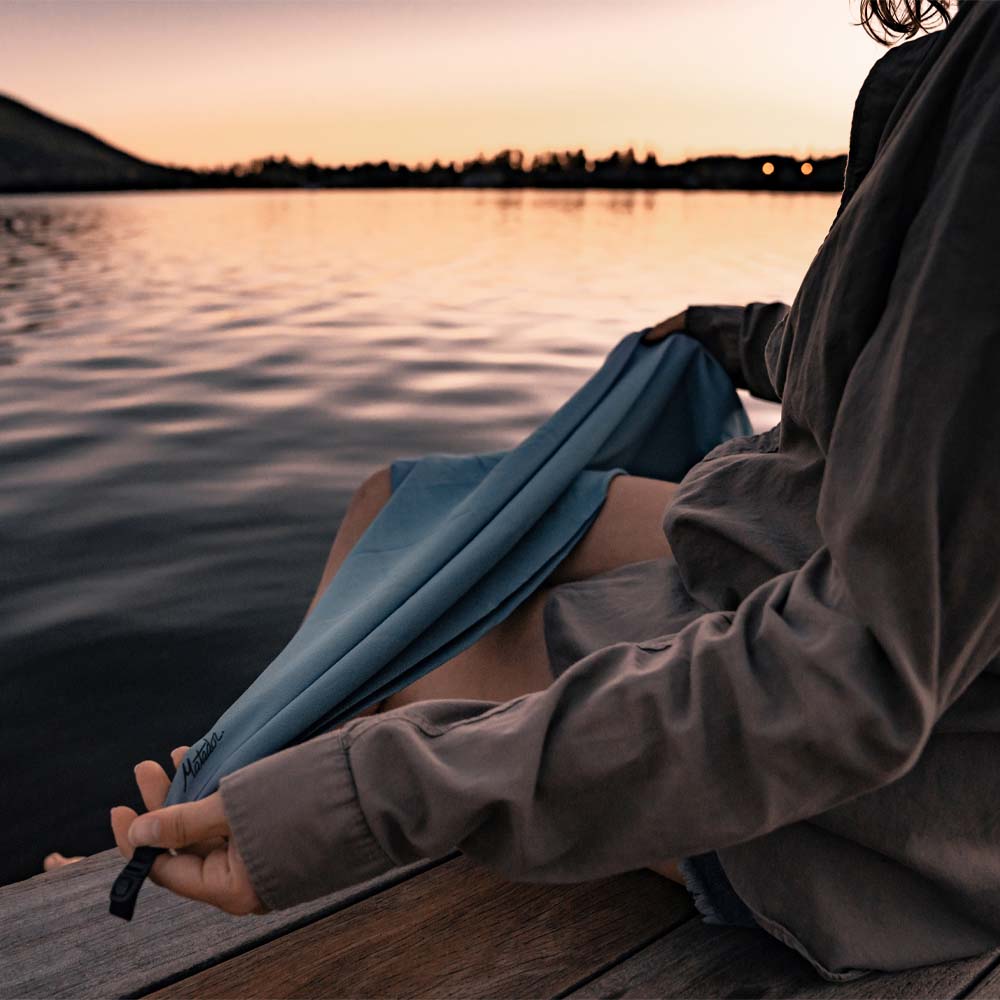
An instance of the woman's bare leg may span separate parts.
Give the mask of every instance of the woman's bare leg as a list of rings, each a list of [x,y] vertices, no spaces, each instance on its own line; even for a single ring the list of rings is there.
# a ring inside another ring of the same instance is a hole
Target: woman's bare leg
[[[387,710],[418,701],[440,698],[475,698],[503,701],[547,687],[552,680],[544,637],[542,611],[552,585],[588,578],[626,564],[671,554],[661,527],[662,517],[677,485],[647,478],[619,475],[611,481],[605,502],[589,530],[538,590],[505,619],[469,647],[403,689],[387,697],[380,710]]]

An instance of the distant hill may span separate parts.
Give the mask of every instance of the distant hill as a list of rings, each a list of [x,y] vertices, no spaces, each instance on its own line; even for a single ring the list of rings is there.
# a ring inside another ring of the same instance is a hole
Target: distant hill
[[[52,118],[10,97],[0,94],[0,191],[11,192],[34,191],[68,191],[176,187],[190,182],[192,172],[165,167],[142,160],[112,146],[90,133]]]

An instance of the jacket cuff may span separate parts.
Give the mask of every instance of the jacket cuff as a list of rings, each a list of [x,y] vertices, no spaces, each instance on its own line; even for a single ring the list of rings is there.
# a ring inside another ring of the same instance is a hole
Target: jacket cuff
[[[738,335],[738,348],[743,379],[747,388],[753,396],[774,402],[781,402],[779,393],[772,382],[767,366],[766,357],[767,343],[778,327],[786,321],[791,307],[782,301],[752,302],[745,307]]]
[[[771,334],[787,317],[790,306],[780,301],[767,302],[753,302],[745,306],[721,305],[693,305],[686,309],[684,331],[704,345],[723,366],[736,387],[747,390],[755,397],[779,403],[781,399],[771,381],[766,365],[765,348]]]
[[[254,762],[222,778],[219,791],[232,834],[258,898],[270,910],[284,909],[356,884],[398,867],[376,841],[360,808],[342,731],[338,729]]]

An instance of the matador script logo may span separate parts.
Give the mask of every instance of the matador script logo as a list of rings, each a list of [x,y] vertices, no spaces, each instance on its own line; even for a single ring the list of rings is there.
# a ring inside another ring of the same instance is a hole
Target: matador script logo
[[[199,772],[208,758],[221,741],[224,735],[224,730],[218,733],[213,730],[211,736],[205,738],[195,752],[193,758],[189,754],[182,763],[182,771],[184,780],[183,786],[186,792],[189,779],[193,779]]]

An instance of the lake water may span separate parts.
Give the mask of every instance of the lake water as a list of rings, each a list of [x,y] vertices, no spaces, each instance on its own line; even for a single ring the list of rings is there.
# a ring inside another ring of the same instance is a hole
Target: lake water
[[[304,614],[350,494],[361,478],[395,458],[434,451],[473,452],[513,446],[582,384],[620,337],[691,305],[791,298],[835,215],[839,195],[719,192],[442,191],[172,193],[0,198],[0,795],[0,883],[36,874],[46,852],[89,853],[112,846],[106,813],[113,803],[138,804],[131,767],[200,736],[285,644]],[[773,425],[779,410],[743,395],[756,430]]]

